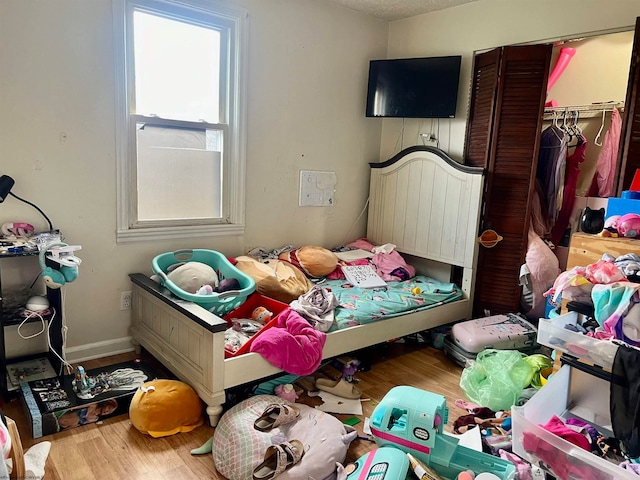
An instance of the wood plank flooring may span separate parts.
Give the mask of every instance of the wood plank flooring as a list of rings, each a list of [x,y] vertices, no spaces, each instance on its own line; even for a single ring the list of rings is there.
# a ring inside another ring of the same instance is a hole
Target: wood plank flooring
[[[216,471],[211,455],[192,456],[189,450],[199,447],[213,435],[214,429],[206,424],[190,432],[162,438],[155,438],[142,434],[132,426],[126,414],[35,440],[31,438],[31,430],[19,399],[3,405],[4,413],[16,421],[25,451],[34,444],[43,441],[51,441],[51,450],[46,463],[44,480],[101,480],[140,479],[157,480],[224,479]],[[375,406],[393,386],[408,385],[443,395],[447,398],[450,422],[467,413],[454,405],[455,398],[465,398],[459,383],[461,369],[444,355],[443,351],[417,344],[388,343],[368,349],[371,366],[369,370],[355,374],[365,398],[361,420],[371,415]],[[376,446],[373,442],[357,439],[349,447],[346,462],[357,459]],[[131,353],[86,362],[82,364],[87,370],[137,358]],[[299,401],[312,404],[316,400],[303,395]],[[354,427],[362,434],[363,420]],[[153,358],[143,355],[144,360],[153,363]],[[342,420],[351,417],[337,415]]]

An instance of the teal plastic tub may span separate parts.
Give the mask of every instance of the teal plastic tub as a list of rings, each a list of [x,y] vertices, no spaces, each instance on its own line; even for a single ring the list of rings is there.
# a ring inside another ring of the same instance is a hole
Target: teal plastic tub
[[[160,283],[170,290],[173,294],[184,300],[191,301],[217,315],[222,316],[237,308],[245,302],[249,295],[255,291],[256,285],[254,279],[232,265],[224,255],[216,251],[203,249],[189,249],[166,253],[156,256],[152,261],[152,270],[160,279]],[[205,295],[192,294],[183,290],[167,277],[168,270],[172,265],[183,262],[199,262],[211,266],[216,272],[220,280],[224,278],[236,278],[240,285],[241,289]]]

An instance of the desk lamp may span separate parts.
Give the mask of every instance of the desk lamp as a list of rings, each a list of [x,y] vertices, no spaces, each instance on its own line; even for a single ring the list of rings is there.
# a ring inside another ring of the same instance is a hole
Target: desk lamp
[[[54,230],[53,226],[50,220],[44,212],[36,205],[18,196],[11,192],[12,187],[15,183],[14,179],[6,175],[2,175],[0,178],[0,203],[3,203],[8,194],[19,200],[33,207],[42,214],[47,221],[49,225],[50,232],[53,232]]]

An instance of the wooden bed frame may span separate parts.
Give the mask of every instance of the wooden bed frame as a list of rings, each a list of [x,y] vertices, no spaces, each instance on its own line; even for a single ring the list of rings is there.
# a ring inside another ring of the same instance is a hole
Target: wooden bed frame
[[[410,147],[386,162],[371,164],[370,197],[367,238],[374,244],[392,243],[420,273],[444,281],[452,281],[455,267],[463,293],[463,299],[418,312],[328,333],[322,358],[329,358],[452,322],[470,318],[477,251],[476,240],[483,188],[483,169],[458,164],[441,151],[431,147]],[[227,326],[225,321],[200,306],[179,299],[142,273],[130,274],[133,285],[131,334],[136,345],[143,347],[183,381],[192,386],[206,404],[211,425],[216,426],[223,411],[226,389],[267,378],[282,372],[258,354],[252,353],[224,359],[224,332]]]

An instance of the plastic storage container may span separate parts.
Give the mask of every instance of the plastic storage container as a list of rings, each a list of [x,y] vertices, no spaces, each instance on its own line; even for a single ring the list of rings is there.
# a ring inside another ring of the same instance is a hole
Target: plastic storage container
[[[468,352],[476,354],[486,349],[516,349],[531,348],[535,346],[537,332],[536,327],[523,318],[515,314],[509,313],[470,320],[458,323],[452,327],[451,338],[455,343]]]
[[[551,319],[540,319],[538,326],[538,334],[537,339],[538,343],[556,349],[573,356],[595,364],[605,368],[611,368],[613,363],[618,346],[610,341],[600,340],[577,332],[576,333],[563,327],[568,324],[577,325],[579,317],[579,312],[570,312]]]
[[[255,338],[266,330],[272,327],[276,324],[278,315],[288,308],[288,304],[279,301],[262,295],[254,291],[247,299],[244,303],[224,316],[223,318],[227,321],[228,325],[231,326],[231,320],[237,318],[250,319],[254,309],[258,307],[264,307],[272,313],[272,318],[257,332],[235,352],[225,349],[225,358],[235,357],[250,351],[250,347]]]
[[[620,467],[616,464],[583,449],[539,426],[546,424],[552,416],[556,415],[566,421],[570,417],[579,418],[590,423],[605,436],[613,436],[609,410],[609,396],[610,388],[606,373],[601,370],[599,376],[595,367],[584,366],[589,372],[582,370],[566,363],[525,405],[512,407],[512,437],[513,451],[530,462],[537,465],[541,462],[560,480],[574,479],[605,480],[638,479],[637,475]]]
[[[193,249],[165,253],[157,256],[152,261],[152,268],[154,273],[159,276],[161,284],[168,288],[173,294],[183,299],[197,304],[217,315],[221,316],[240,306],[256,288],[255,281],[249,276],[232,265],[225,256],[216,251],[203,249]],[[236,278],[240,285],[241,289],[218,293],[214,293],[207,295],[192,294],[183,290],[167,277],[168,267],[181,262],[200,262],[211,266],[217,273],[219,278]]]

